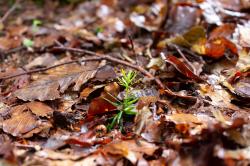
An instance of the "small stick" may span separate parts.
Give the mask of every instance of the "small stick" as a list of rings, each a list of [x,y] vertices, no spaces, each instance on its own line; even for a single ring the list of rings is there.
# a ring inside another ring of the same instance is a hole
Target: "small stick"
[[[90,57],[92,58],[87,58],[80,60],[76,60],[70,61],[55,65],[44,68],[35,69],[31,70],[16,74],[13,75],[0,77],[0,80],[5,80],[20,76],[28,74],[30,74],[38,72],[43,72],[57,67],[65,65],[79,62],[90,61],[99,61],[103,59],[103,57]]]
[[[185,61],[189,67],[193,70],[193,73],[194,71],[196,75],[196,70],[194,66],[193,66],[191,62],[190,64],[190,62],[185,56],[182,52],[177,45],[173,45],[177,51]]]
[[[2,23],[4,23],[11,14],[16,8],[20,2],[22,0],[16,0],[14,4],[12,6],[3,16],[0,21]]]

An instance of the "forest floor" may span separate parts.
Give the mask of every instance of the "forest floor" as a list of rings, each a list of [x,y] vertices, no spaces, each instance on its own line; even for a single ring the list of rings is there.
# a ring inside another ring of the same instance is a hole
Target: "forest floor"
[[[20,165],[25,166],[42,165],[46,166],[93,165],[132,165],[147,166],[172,165],[189,166],[223,165],[232,166],[239,165],[246,166],[250,164],[250,24],[250,2],[246,0],[122,0],[66,1],[34,0],[0,1],[0,165]]]

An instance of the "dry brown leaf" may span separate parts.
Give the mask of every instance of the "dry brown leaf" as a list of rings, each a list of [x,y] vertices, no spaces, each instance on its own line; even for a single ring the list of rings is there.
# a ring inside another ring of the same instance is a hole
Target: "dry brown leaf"
[[[10,118],[2,121],[2,127],[5,132],[17,137],[28,138],[33,136],[33,134],[41,133],[42,132],[41,136],[49,132],[49,130],[52,126],[52,125],[49,121],[45,120],[45,119],[41,121],[34,115],[41,116],[48,116],[53,113],[53,109],[46,105],[46,104],[39,102],[29,102],[31,103],[27,103],[10,108],[8,112],[3,112],[3,116],[7,117],[10,116]]]
[[[9,119],[5,120],[3,123],[3,128],[4,132],[8,133],[14,136],[18,136],[19,137],[28,132],[32,130],[37,127],[38,127],[39,123],[34,115],[28,111],[26,111],[13,116]]]
[[[192,114],[178,113],[179,114],[175,114],[167,116],[166,115],[166,119],[172,121],[177,124],[187,123],[187,124],[189,123],[200,124],[202,123],[196,116]]]
[[[115,142],[105,146],[104,148],[104,152],[115,155],[119,155],[124,157],[131,161],[134,164],[141,158],[143,157],[143,154],[152,155],[158,147],[155,145],[142,140],[137,140],[139,141],[133,140],[126,140],[128,141],[123,141]]]
[[[57,60],[56,57],[50,54],[46,54],[42,56],[40,56],[38,57],[33,60],[28,64],[24,67],[27,69],[33,68],[36,67],[47,67],[53,64]]]
[[[4,50],[8,50],[14,48],[15,48],[21,45],[21,39],[17,37],[16,38],[6,37],[0,37],[0,49]]]
[[[39,102],[33,101],[35,102],[30,102],[26,104],[27,106],[31,111],[33,113],[38,116],[45,117],[52,114],[54,110],[52,108],[45,104],[41,102]]]
[[[68,87],[74,83],[73,90],[75,91],[79,91],[80,87],[90,79],[94,77],[97,71],[99,63],[88,63],[88,65],[82,66],[74,64],[72,65],[66,65],[62,67],[51,70],[48,71],[49,75],[35,81],[28,86],[24,88],[20,89],[15,92],[15,94],[18,98],[23,100],[26,101],[41,100],[39,101],[52,100],[59,98],[60,98],[60,93],[63,93]],[[89,65],[92,64],[91,66]]]
[[[141,97],[140,97],[137,105],[137,109],[141,109],[146,106],[148,106],[152,103],[156,103],[159,98],[156,96],[143,96]]]

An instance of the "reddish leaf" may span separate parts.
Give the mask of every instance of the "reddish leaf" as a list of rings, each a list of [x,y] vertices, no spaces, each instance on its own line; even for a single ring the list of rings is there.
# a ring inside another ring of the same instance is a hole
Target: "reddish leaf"
[[[88,116],[92,116],[105,113],[109,111],[117,110],[116,109],[116,107],[101,97],[100,97],[93,99],[90,104],[88,111]]]
[[[88,115],[91,116],[92,116],[105,113],[109,111],[113,111],[116,110],[116,107],[108,101],[110,101],[115,102],[114,97],[116,97],[118,94],[120,89],[118,84],[114,82],[115,83],[111,83],[106,86],[105,85],[104,92],[102,92],[101,96],[96,98],[91,101],[88,111]]]
[[[210,40],[206,42],[205,49],[206,54],[205,55],[209,57],[217,59],[223,57],[225,53],[226,49],[229,49],[233,54],[238,55],[237,47],[236,47],[234,43],[225,38],[218,38],[216,39]]]
[[[79,145],[82,147],[89,147],[96,144],[106,144],[111,142],[113,140],[109,137],[99,138],[97,138],[93,130],[91,131],[90,131],[86,133],[82,134],[79,136],[73,136],[66,140],[66,143],[70,144]]]
[[[168,55],[170,56],[167,56],[166,61],[171,64],[181,73],[187,77],[197,81],[203,81],[203,79],[202,79],[198,76],[193,73],[185,64],[185,63],[179,60],[179,59],[172,55]]]

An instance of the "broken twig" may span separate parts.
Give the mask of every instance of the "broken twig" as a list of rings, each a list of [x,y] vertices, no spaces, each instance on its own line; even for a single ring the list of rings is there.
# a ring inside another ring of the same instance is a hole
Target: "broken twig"
[[[12,6],[3,16],[0,21],[2,23],[4,23],[11,14],[14,10],[15,12],[15,10],[20,2],[22,0],[16,0],[14,4]]]

